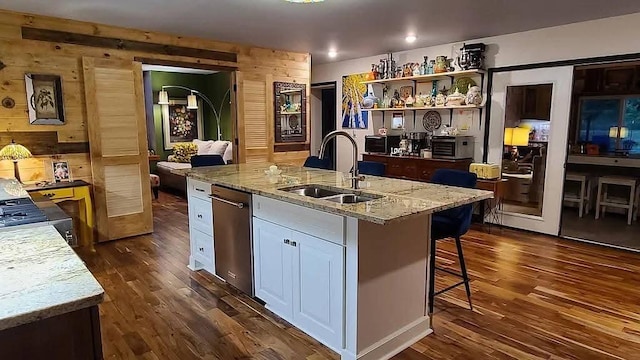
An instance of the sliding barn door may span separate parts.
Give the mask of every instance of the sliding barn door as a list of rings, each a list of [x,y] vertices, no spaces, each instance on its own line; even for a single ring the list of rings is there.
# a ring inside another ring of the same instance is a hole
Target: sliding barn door
[[[237,122],[239,145],[239,153],[240,162],[253,163],[270,161],[273,148],[273,119],[274,115],[271,110],[273,107],[273,97],[272,80],[270,75],[248,75],[241,72],[236,72],[237,98],[238,105],[237,110],[238,117]]]
[[[98,241],[106,241],[153,232],[149,170],[144,109],[141,64],[136,62],[87,58],[83,58],[83,70],[89,134]]]

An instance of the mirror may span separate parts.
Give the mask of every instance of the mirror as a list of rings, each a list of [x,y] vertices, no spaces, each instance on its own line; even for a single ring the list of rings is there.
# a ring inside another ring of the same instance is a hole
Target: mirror
[[[275,114],[275,143],[285,143],[298,142],[302,143],[306,142],[307,132],[306,105],[306,85],[294,83],[274,82]]]
[[[65,123],[61,81],[61,77],[56,75],[48,75],[34,74],[26,73],[25,80],[28,109],[30,125],[61,125]]]
[[[544,187],[551,115],[552,84],[541,84],[537,85],[515,86],[507,86],[505,116],[502,167],[502,178],[507,179],[503,207],[506,212],[537,216],[542,216]]]

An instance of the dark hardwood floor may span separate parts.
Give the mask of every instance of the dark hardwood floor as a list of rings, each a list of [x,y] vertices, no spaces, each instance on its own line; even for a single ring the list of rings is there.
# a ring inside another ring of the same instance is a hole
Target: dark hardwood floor
[[[640,359],[640,255],[576,242],[509,230],[494,229],[492,235],[472,229],[462,241],[471,278],[474,312],[468,310],[463,289],[457,289],[437,298],[433,333],[394,358],[406,360],[433,359]],[[262,306],[218,281],[205,272],[191,272],[186,266],[189,252],[187,207],[185,200],[161,192],[160,200],[153,200],[155,234],[98,245],[96,254],[81,251],[81,256],[106,291],[105,301],[100,308],[105,359],[338,359],[337,355],[265,310]],[[455,246],[452,241],[438,242],[438,265],[457,269]],[[456,280],[439,272],[436,285],[440,287]]]

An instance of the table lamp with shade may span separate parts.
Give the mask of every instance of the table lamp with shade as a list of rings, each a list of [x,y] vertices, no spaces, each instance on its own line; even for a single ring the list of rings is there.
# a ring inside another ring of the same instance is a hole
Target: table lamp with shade
[[[14,175],[17,181],[21,182],[19,171],[18,161],[22,159],[31,158],[32,156],[31,152],[27,148],[22,145],[16,143],[12,139],[11,143],[3,147],[0,151],[0,160],[12,160],[14,164]]]
[[[510,159],[513,161],[517,161],[517,146],[529,146],[529,129],[516,127],[517,128],[505,128],[504,139],[504,145],[512,147],[515,149],[515,155],[516,153],[515,159]]]
[[[628,151],[625,147],[623,141],[629,137],[629,130],[627,127],[619,126],[614,126],[609,128],[609,138],[615,142],[615,147],[614,151],[616,155],[628,155]]]

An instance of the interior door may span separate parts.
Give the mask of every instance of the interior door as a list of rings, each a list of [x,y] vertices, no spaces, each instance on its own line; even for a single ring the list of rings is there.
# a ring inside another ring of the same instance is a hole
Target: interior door
[[[272,110],[273,98],[272,79],[271,75],[249,75],[236,71],[237,107],[238,150],[239,162],[246,163],[266,162],[271,160],[273,145],[273,119],[274,115]]]
[[[564,171],[571,99],[573,67],[558,67],[493,73],[493,81],[488,156],[489,162],[503,165],[503,178],[508,179],[508,188],[512,195],[512,199],[517,202],[520,198],[529,199],[534,196],[539,196],[539,209],[530,213],[517,210],[517,205],[509,209],[506,199],[503,203],[502,222],[506,226],[554,235],[558,235],[560,225]],[[518,163],[518,146],[505,146],[506,132],[505,127],[512,130],[528,120],[518,116],[515,122],[511,120],[518,107],[513,108],[514,100],[507,96],[519,87],[552,84],[550,117],[545,128],[548,132],[543,141],[527,140],[525,137],[526,148],[535,150],[544,161],[533,161],[530,166],[533,170],[527,174],[523,164]],[[506,148],[515,148],[515,167],[523,166],[523,173],[507,172],[503,159],[510,150]],[[533,149],[538,146],[545,149]]]
[[[141,63],[135,62],[88,58],[82,58],[83,68],[93,182],[96,213],[96,224],[98,235],[98,241],[106,241],[153,232],[153,223],[151,203],[151,190],[149,184],[149,170]]]

